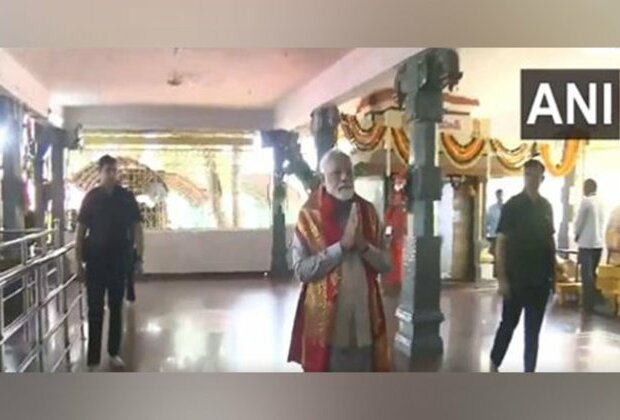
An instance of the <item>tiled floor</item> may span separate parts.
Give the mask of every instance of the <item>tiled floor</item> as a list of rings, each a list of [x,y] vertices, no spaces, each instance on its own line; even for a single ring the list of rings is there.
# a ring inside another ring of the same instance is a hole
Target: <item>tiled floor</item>
[[[126,309],[123,354],[129,371],[150,372],[198,372],[228,371],[299,372],[299,366],[286,363],[292,320],[298,297],[298,284],[273,284],[263,279],[247,280],[182,280],[148,281],[137,285],[138,302]],[[596,317],[582,317],[575,308],[561,308],[551,303],[541,336],[538,371],[597,371],[620,372],[620,319],[615,320]],[[439,370],[452,372],[474,372],[487,371],[489,350],[497,324],[501,302],[491,287],[451,286],[442,291],[442,307],[446,320],[442,325],[445,353]],[[522,331],[520,327],[515,334],[502,371],[517,372],[522,370],[521,356],[523,347]],[[386,296],[386,308],[390,321],[390,334],[394,333],[395,324],[393,314],[397,304],[396,296]]]

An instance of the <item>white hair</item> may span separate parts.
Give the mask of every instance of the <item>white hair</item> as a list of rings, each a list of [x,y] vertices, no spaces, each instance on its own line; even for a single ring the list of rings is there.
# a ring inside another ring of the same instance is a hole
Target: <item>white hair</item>
[[[336,148],[331,148],[321,159],[319,165],[319,169],[321,174],[325,174],[327,164],[336,159],[341,158],[345,159],[351,162],[350,156],[340,150]]]

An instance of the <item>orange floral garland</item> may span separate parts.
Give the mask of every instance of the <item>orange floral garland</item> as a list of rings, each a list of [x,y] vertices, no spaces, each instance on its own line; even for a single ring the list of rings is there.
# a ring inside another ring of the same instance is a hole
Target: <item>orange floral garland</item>
[[[467,144],[463,145],[456,140],[453,135],[441,132],[440,137],[442,146],[447,156],[454,166],[463,169],[473,166],[482,155],[488,140],[495,153],[495,156],[503,167],[511,171],[518,171],[531,154],[532,146],[528,144],[523,144],[514,149],[508,149],[497,139],[472,138]],[[363,129],[354,115],[341,114],[341,126],[344,134],[360,151],[371,151],[376,149],[381,143],[388,127],[380,123],[374,123],[369,129]],[[553,176],[565,176],[573,169],[577,161],[580,144],[580,140],[566,140],[562,161],[558,164],[553,163],[551,159],[550,147],[547,143],[540,146],[540,154],[547,169]],[[405,163],[409,163],[410,153],[410,142],[406,132],[403,128],[390,128],[396,153]]]
[[[495,156],[500,164],[506,169],[510,171],[517,171],[522,167],[526,160],[531,157],[532,146],[530,144],[524,143],[517,147],[518,148],[510,149],[506,148],[498,139],[490,139],[489,141],[492,149],[495,153]]]
[[[560,177],[561,176],[565,176],[571,172],[575,166],[577,161],[580,148],[581,140],[569,139],[564,142],[563,156],[561,162],[557,164],[553,163],[551,157],[550,145],[546,143],[541,145],[539,149],[541,157],[547,169],[552,175]]]
[[[486,142],[485,138],[476,137],[472,138],[467,144],[463,145],[459,144],[452,134],[440,133],[441,143],[445,151],[448,158],[458,167],[464,168],[473,166],[481,156],[485,148]]]
[[[354,115],[341,114],[341,124],[345,137],[351,141],[360,151],[371,151],[376,149],[380,145],[383,140],[384,135],[387,129],[385,125],[379,123],[375,123],[368,129],[363,129]]]
[[[410,143],[406,133],[403,128],[392,128],[391,130],[393,142],[397,154],[405,163],[409,163],[410,153]]]

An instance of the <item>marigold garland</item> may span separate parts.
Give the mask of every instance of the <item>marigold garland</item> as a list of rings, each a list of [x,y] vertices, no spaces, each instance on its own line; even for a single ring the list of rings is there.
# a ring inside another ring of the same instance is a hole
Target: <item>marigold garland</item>
[[[495,139],[490,139],[491,146],[496,153],[504,155],[507,155],[511,157],[529,157],[528,153],[530,152],[531,146],[527,143],[522,143],[517,148],[509,149],[505,146],[499,140]]]
[[[510,171],[518,171],[532,155],[533,145],[524,143],[515,148],[510,149],[503,145],[500,140],[474,137],[466,144],[460,144],[452,135],[441,132],[440,137],[441,144],[445,155],[454,167],[461,169],[467,169],[475,166],[485,150],[485,145],[489,143],[499,163],[506,169]],[[367,129],[362,128],[355,115],[341,114],[341,127],[346,138],[360,151],[372,151],[377,149],[382,143],[388,127],[381,123],[375,123]],[[557,164],[552,162],[549,143],[540,145],[540,155],[548,171],[555,176],[565,176],[573,169],[577,161],[580,144],[579,140],[570,139],[565,142],[562,161]],[[410,153],[410,142],[406,132],[403,128],[396,128],[390,127],[394,148],[397,154],[405,163],[409,163]]]
[[[371,151],[376,149],[382,143],[384,135],[387,129],[385,125],[379,123],[375,123],[368,129],[363,129],[354,115],[341,114],[341,120],[343,132],[346,138],[350,140],[360,151]]]
[[[549,144],[544,144],[540,145],[540,155],[548,171],[553,175],[558,177],[565,176],[571,172],[574,168],[577,160],[580,146],[580,140],[570,139],[564,142],[563,154],[561,162],[556,164],[552,162],[550,146]]]
[[[489,141],[492,149],[494,152],[497,159],[501,166],[510,171],[517,171],[522,167],[526,160],[530,158],[532,153],[532,145],[525,143],[523,143],[516,148],[510,149],[506,148],[498,139],[490,139]]]
[[[486,142],[484,138],[474,137],[467,144],[462,145],[455,139],[453,135],[444,133],[440,133],[440,138],[443,148],[450,160],[458,166],[464,168],[474,166],[482,154],[485,148]]]
[[[410,143],[406,133],[404,129],[400,128],[392,128],[391,130],[393,142],[397,155],[401,158],[404,163],[409,163],[410,153]]]

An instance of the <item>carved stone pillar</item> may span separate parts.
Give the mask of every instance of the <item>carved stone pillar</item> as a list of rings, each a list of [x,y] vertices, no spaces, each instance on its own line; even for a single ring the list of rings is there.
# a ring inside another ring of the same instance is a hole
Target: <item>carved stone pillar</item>
[[[319,169],[319,165],[322,158],[334,145],[337,139],[337,130],[340,119],[339,109],[333,105],[325,105],[314,110],[311,114],[311,130],[314,137],[315,145],[317,152],[317,170]]]
[[[441,239],[436,232],[435,203],[441,199],[442,182],[440,169],[437,165],[436,140],[436,126],[443,118],[443,103],[442,94],[444,87],[453,87],[461,77],[457,52],[450,49],[427,49],[405,61],[400,68],[395,81],[395,88],[400,103],[404,104],[407,134],[410,140],[412,161],[409,168],[408,198],[410,203],[409,225],[404,262],[404,276],[400,303],[397,313],[399,327],[395,339],[395,359],[398,369],[399,361],[408,363],[402,368],[415,369],[433,368],[416,363],[427,360],[427,356],[437,356],[443,352],[443,342],[438,330],[444,318],[440,308],[440,253]]]
[[[283,206],[286,192],[286,186],[284,182],[285,169],[284,165],[288,148],[297,142],[298,134],[294,132],[283,130],[269,130],[261,133],[263,147],[268,147],[273,149],[274,165],[272,181],[272,230],[273,234],[271,263],[270,274],[272,279],[289,279],[289,269],[287,259],[286,228],[286,224],[284,210]]]

